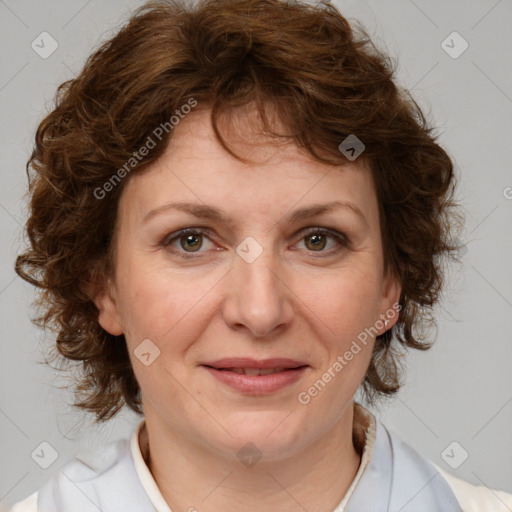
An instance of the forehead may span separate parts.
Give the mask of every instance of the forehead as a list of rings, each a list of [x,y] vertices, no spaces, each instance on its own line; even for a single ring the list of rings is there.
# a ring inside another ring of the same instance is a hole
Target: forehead
[[[204,110],[190,113],[175,126],[167,148],[160,159],[142,172],[133,174],[126,185],[120,201],[139,217],[144,217],[148,211],[172,200],[191,201],[201,204],[215,205],[220,209],[233,211],[243,216],[250,212],[262,215],[277,211],[276,207],[282,206],[288,209],[314,203],[338,201],[352,202],[367,213],[370,221],[375,216],[377,205],[371,173],[362,159],[339,166],[318,162],[300,150],[291,139],[274,140],[258,130],[255,113],[246,113],[230,118],[230,124],[220,123],[221,133],[231,148],[238,154],[249,160],[248,164],[239,161],[225,151],[216,138],[210,119],[210,111]]]

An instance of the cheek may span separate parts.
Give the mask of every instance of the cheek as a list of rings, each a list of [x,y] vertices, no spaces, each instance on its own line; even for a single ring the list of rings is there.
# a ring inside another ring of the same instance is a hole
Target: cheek
[[[168,350],[171,340],[173,351],[178,351],[188,343],[187,339],[203,327],[201,318],[206,318],[205,308],[206,300],[204,300],[215,284],[215,279],[211,276],[200,278],[183,273],[169,272],[169,269],[152,268],[141,261],[137,265],[134,261],[127,270],[125,275],[130,277],[124,283],[121,293],[122,299],[120,305],[121,315],[128,343],[133,347],[145,339],[149,338],[162,350]]]
[[[163,400],[174,401],[180,388],[174,386],[173,375],[179,382],[183,378],[181,365],[175,363],[184,359],[189,348],[200,336],[208,322],[200,320],[208,316],[204,314],[205,302],[201,300],[207,292],[199,282],[190,287],[190,280],[166,279],[160,272],[154,275],[146,273],[137,277],[132,273],[129,288],[125,289],[122,316],[125,323],[125,336],[130,355],[132,367],[145,394],[159,397]],[[146,353],[150,353],[145,362],[142,356]],[[163,391],[162,382],[167,383]]]
[[[379,303],[379,294],[380,284],[375,273],[368,269],[346,268],[323,276],[318,279],[309,279],[301,284],[297,283],[296,293],[310,311],[310,315],[312,320],[329,340],[343,348],[348,339],[356,336],[364,329],[371,326],[376,321]]]

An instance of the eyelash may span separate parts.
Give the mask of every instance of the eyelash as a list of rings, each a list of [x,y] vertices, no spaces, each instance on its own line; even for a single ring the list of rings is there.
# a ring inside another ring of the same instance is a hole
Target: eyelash
[[[338,247],[327,251],[317,251],[320,253],[324,253],[323,257],[332,255],[338,253],[342,248],[346,248],[350,246],[349,241],[345,235],[335,230],[324,228],[314,227],[312,228],[305,228],[306,230],[301,238],[301,241],[308,236],[317,235],[327,235],[336,240],[338,244]],[[168,248],[174,241],[179,239],[188,235],[206,235],[210,234],[210,230],[206,228],[202,228],[189,228],[183,229],[165,237],[161,243],[162,246]],[[195,252],[189,253],[174,249],[172,249],[172,252],[179,254],[180,257],[187,259],[192,259],[200,256],[194,256]],[[314,253],[315,251],[308,251]],[[200,253],[201,251],[196,252]]]

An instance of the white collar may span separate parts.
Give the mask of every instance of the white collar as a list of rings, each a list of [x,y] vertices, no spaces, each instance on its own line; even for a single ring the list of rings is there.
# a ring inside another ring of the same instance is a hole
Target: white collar
[[[133,430],[130,441],[130,448],[136,471],[143,487],[155,508],[157,512],[172,512],[162,495],[158,486],[144,460],[139,443],[139,434],[145,423],[145,419],[143,419]]]

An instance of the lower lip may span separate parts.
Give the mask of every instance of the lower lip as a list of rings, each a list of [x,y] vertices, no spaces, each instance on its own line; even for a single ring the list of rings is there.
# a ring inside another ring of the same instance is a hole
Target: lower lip
[[[268,375],[251,375],[239,374],[231,371],[219,370],[211,367],[203,366],[207,370],[217,379],[232,388],[244,394],[253,395],[264,395],[272,393],[284,388],[298,381],[302,376],[307,368],[307,366],[288,370]]]

